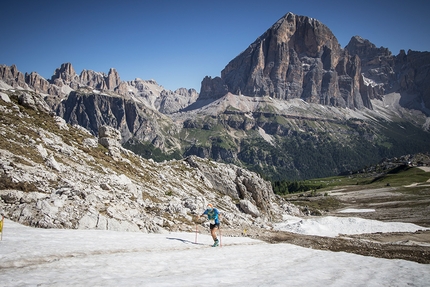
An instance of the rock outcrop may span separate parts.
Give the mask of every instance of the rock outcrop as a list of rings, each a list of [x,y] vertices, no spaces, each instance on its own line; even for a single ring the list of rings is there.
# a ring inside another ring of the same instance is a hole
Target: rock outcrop
[[[260,213],[255,211],[262,210],[264,214],[270,214],[270,204],[274,199],[274,195],[270,183],[253,173],[233,165],[212,165],[210,159],[207,159],[206,162],[199,161],[197,157],[191,156],[185,159],[192,167],[200,170],[213,188],[223,194],[227,195],[235,200],[240,200],[246,208],[243,208],[245,212],[250,214],[255,217],[259,217]],[[223,176],[218,176],[223,173]]]
[[[51,109],[41,96],[37,93],[33,93],[24,91],[18,93],[18,103],[23,106],[27,108],[34,109],[32,110],[48,113],[52,113]]]
[[[76,91],[72,91],[67,98],[58,105],[56,109],[56,113],[72,125],[79,125],[90,131],[96,136],[102,126],[110,126],[120,131],[123,143],[132,138],[143,141],[153,142],[163,136],[160,125],[163,121],[163,115],[131,99],[114,95],[110,95],[102,93],[98,93],[91,90],[80,90]],[[160,145],[164,142],[160,140]]]
[[[29,88],[25,80],[25,75],[17,69],[16,65],[8,66],[4,65],[0,65],[0,79],[6,83],[6,84],[11,86],[14,87]]]
[[[122,159],[121,154],[122,149],[121,142],[122,138],[120,132],[117,130],[109,126],[102,126],[99,128],[98,137],[98,143],[99,143],[107,149],[108,149],[110,154],[113,158],[113,159],[117,161]]]

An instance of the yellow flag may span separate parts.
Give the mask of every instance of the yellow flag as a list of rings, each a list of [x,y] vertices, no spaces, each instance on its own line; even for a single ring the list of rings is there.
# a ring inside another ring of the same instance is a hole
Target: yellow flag
[[[0,234],[2,232],[3,226],[4,217],[2,217],[2,220],[0,222]]]

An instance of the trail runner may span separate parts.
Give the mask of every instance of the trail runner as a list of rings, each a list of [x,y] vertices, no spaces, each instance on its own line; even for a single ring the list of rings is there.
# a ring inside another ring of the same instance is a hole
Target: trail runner
[[[207,206],[206,210],[199,216],[201,217],[207,215],[207,217],[210,223],[210,227],[211,235],[214,241],[213,247],[215,247],[219,245],[219,241],[217,237],[216,231],[219,230],[220,224],[219,217],[220,219],[220,212],[215,208],[213,206],[210,202]]]

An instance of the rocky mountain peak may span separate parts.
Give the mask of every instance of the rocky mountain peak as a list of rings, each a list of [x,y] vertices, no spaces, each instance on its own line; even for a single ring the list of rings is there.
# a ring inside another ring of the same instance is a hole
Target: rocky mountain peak
[[[25,81],[25,75],[21,72],[18,70],[17,66],[13,64],[12,66],[2,65],[0,65],[0,79],[2,79],[6,84],[11,86],[14,87],[28,87],[28,86]]]
[[[48,93],[49,88],[50,84],[49,82],[37,73],[36,72],[32,72],[29,74],[26,73],[25,76],[26,83],[31,86],[37,91],[43,92],[44,93]]]
[[[360,65],[359,60],[344,53],[335,37],[329,28],[317,20],[306,16],[300,16],[289,13],[280,19],[244,51],[229,63],[221,73],[221,78],[204,78],[199,99],[219,99],[224,91],[238,95],[240,94],[257,97],[266,96],[281,99],[301,98],[308,102],[342,107],[361,108],[370,102],[366,99],[362,99],[359,92],[360,80]],[[339,69],[338,65],[349,68]]]
[[[353,36],[345,49],[351,56],[359,56],[361,63],[361,70],[363,83],[360,86],[360,93],[367,96],[372,99],[375,98],[381,99],[382,95],[386,94],[395,84],[396,78],[394,70],[394,58],[391,53],[387,48],[381,47],[379,48],[368,40],[358,36]]]
[[[114,90],[120,83],[120,78],[118,73],[115,68],[111,68],[106,79],[106,85],[108,90]]]
[[[321,52],[322,54],[322,49],[325,45],[332,50],[339,50],[340,46],[335,37],[329,28],[316,19],[305,16],[299,16],[292,13],[288,13],[274,24],[266,33],[274,34],[279,44],[286,43],[299,54],[304,54],[310,57],[318,57]],[[268,38],[265,33],[263,37]]]
[[[76,79],[76,73],[71,63],[63,63],[60,68],[57,68],[54,73],[54,74],[50,80],[54,82],[57,79],[59,79],[65,82],[65,83],[69,83],[74,80]]]
[[[382,47],[378,48],[372,43],[370,41],[359,36],[353,36],[345,48],[346,49],[348,50],[351,55],[357,55],[363,60],[367,58],[372,58],[378,56],[391,56],[391,52],[388,48]]]

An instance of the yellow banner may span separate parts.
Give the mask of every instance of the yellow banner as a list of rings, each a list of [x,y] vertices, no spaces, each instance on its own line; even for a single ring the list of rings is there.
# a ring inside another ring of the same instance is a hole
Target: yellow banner
[[[3,224],[4,218],[2,218],[2,220],[0,222],[0,233],[1,233],[3,228]]]

